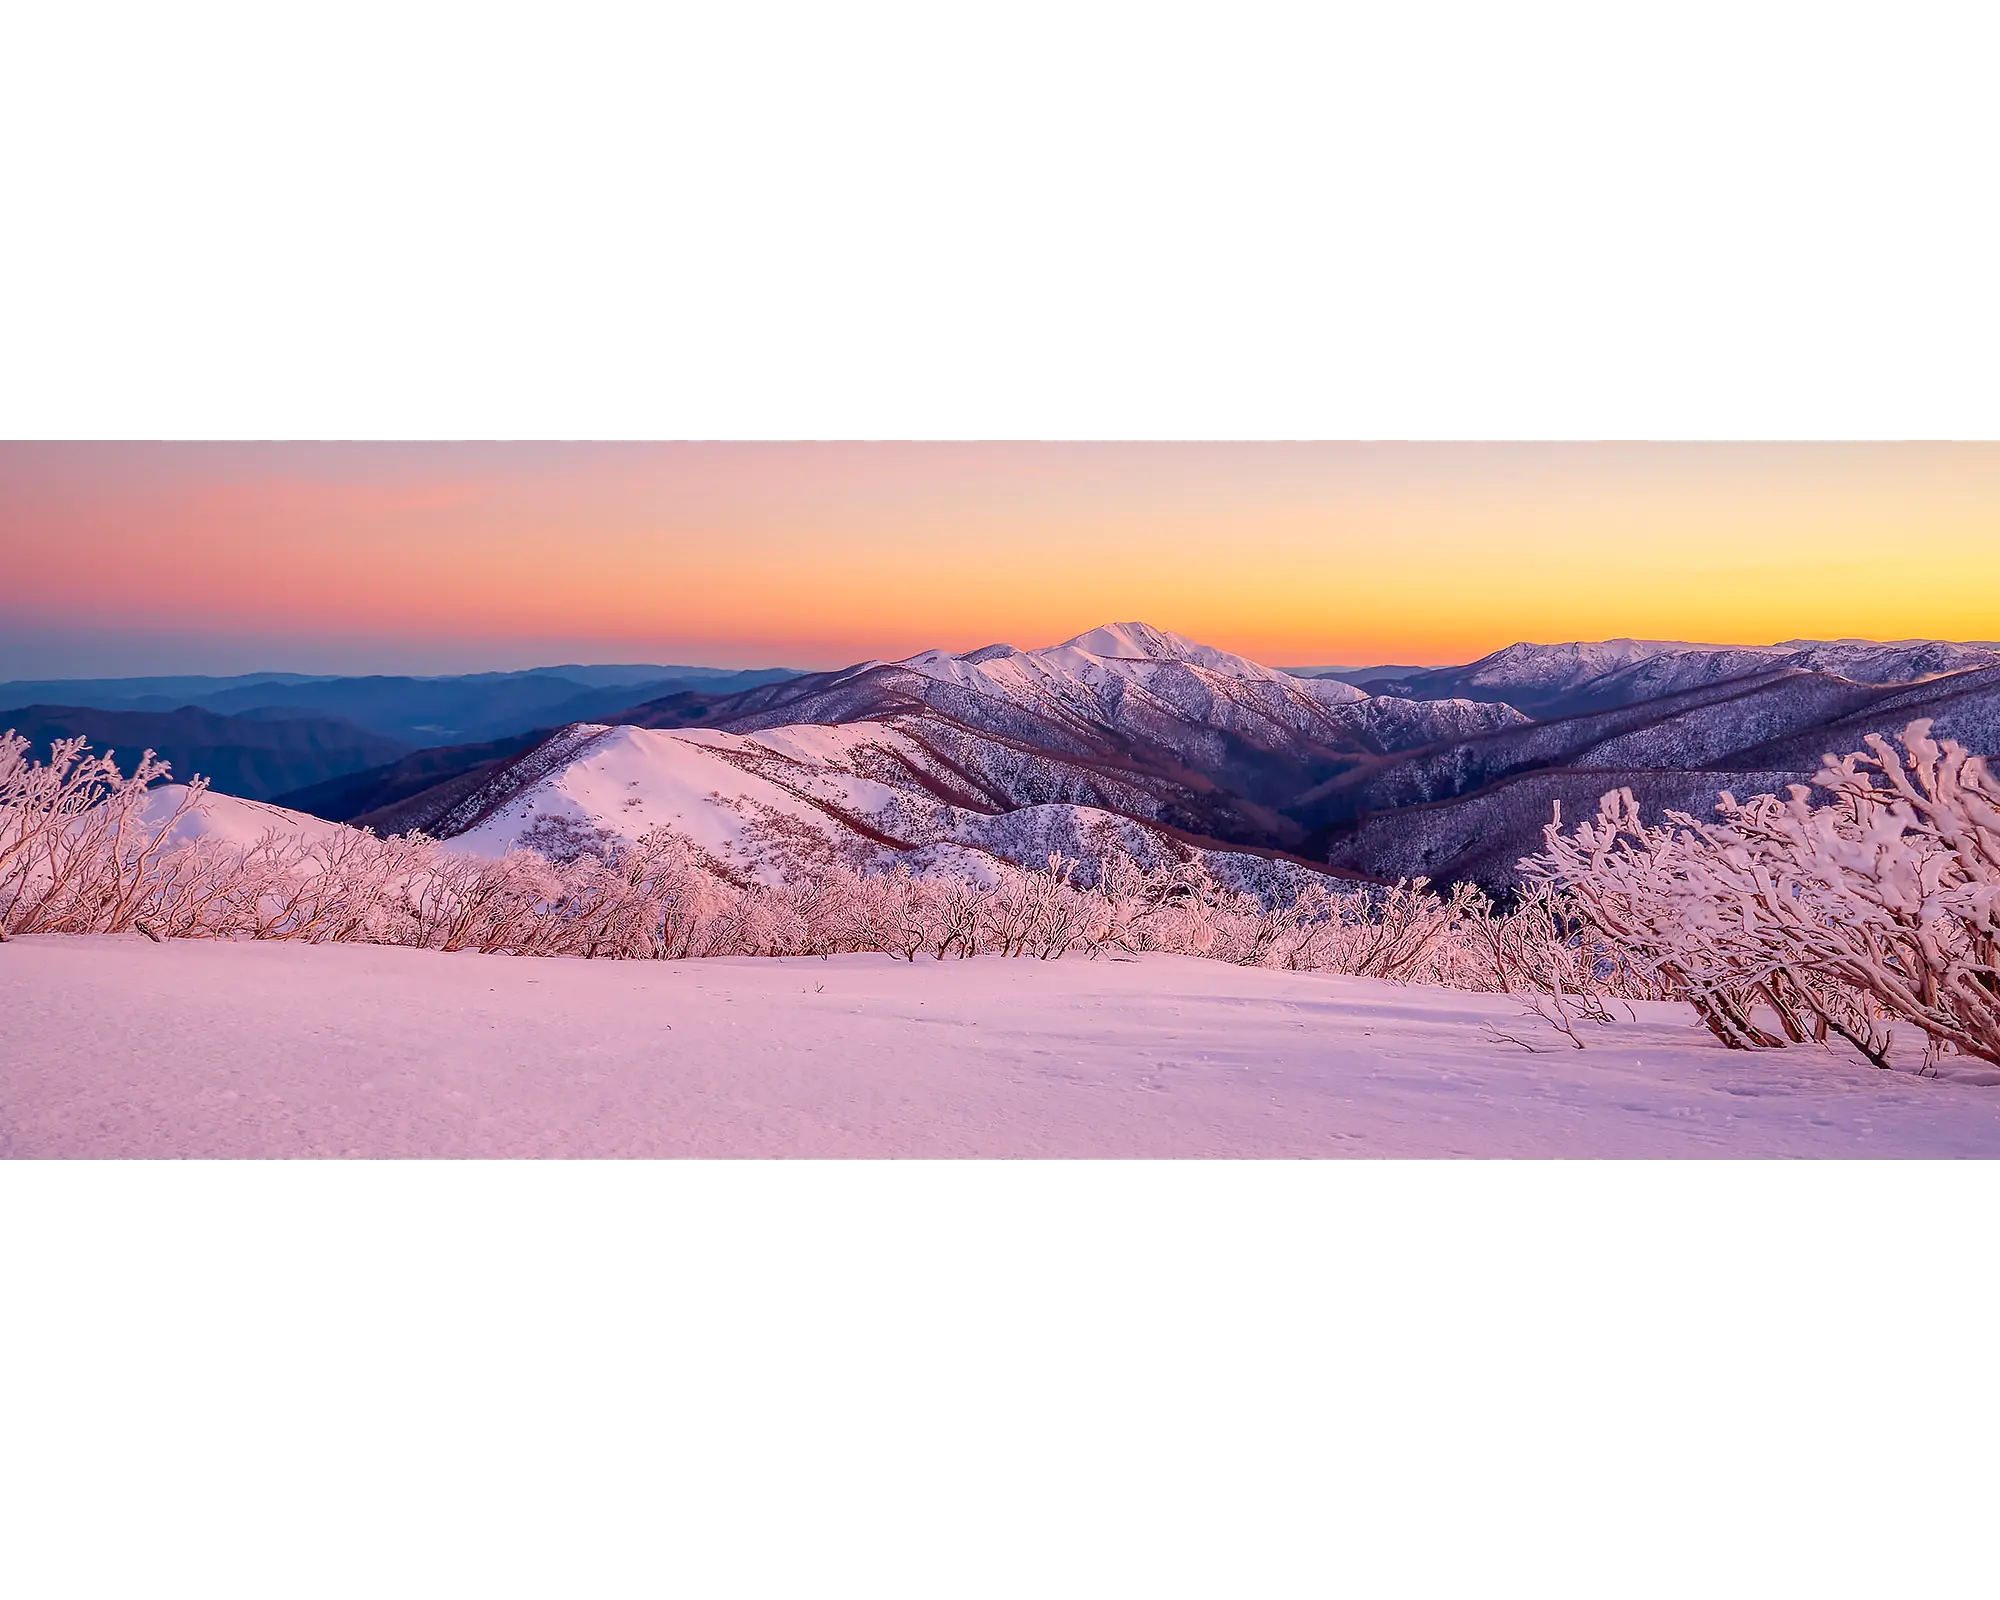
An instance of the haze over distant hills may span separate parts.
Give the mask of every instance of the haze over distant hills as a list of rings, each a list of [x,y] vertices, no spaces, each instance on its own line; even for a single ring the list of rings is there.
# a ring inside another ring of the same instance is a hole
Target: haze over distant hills
[[[556,667],[438,677],[382,676],[334,677],[275,672],[220,677],[170,676],[85,680],[24,680],[0,683],[0,727],[14,726],[45,750],[51,738],[83,733],[96,748],[114,747],[132,756],[152,747],[181,775],[206,774],[219,792],[262,800],[397,760],[415,749],[542,735],[569,722],[615,714],[639,698],[692,690],[730,692],[793,675],[786,669],[738,670],[691,666],[569,665]]]
[[[1328,666],[1292,667],[1281,669],[1292,675],[1305,678],[1333,679],[1371,690],[1373,685],[1401,680],[1431,670],[1420,665],[1385,665],[1369,667]]]
[[[316,676],[277,672],[221,677],[190,676],[88,680],[22,680],[0,683],[0,707],[38,703],[123,711],[170,711],[192,706],[226,715],[283,708],[344,718],[376,734],[417,744],[490,738],[615,712],[636,701],[688,688],[728,692],[795,675],[788,669],[739,670],[693,666],[571,665],[511,671],[443,676]]]
[[[28,705],[0,711],[0,729],[10,728],[29,739],[34,757],[46,759],[52,741],[82,735],[97,752],[115,752],[122,768],[129,771],[147,748],[169,762],[175,777],[207,776],[216,792],[252,799],[266,799],[308,783],[397,760],[410,750],[406,743],[371,732],[341,718],[304,714],[254,712],[229,717],[191,705],[172,711],[103,710],[75,705]]]
[[[659,824],[683,830],[742,872],[797,848],[924,863],[942,851],[1034,862],[1057,848],[1088,863],[1096,839],[1145,855],[1203,850],[1248,886],[1311,870],[1380,880],[1419,875],[1506,887],[1558,800],[1571,818],[1611,787],[1631,786],[1647,806],[1706,811],[1723,788],[1747,795],[1810,780],[1822,756],[1923,716],[1983,754],[2000,754],[2000,644],[1795,640],[1759,648],[1632,640],[1513,645],[1460,667],[1278,670],[1142,623],[1122,623],[1037,650],[997,644],[961,654],[937,650],[820,673],[577,666],[446,679],[389,679],[122,680],[92,689],[103,698],[198,693],[214,707],[120,715],[180,717],[178,774],[214,769],[219,788],[387,832],[420,829],[501,850],[552,818],[584,839],[630,837]],[[278,792],[271,758],[220,760],[238,746],[279,746],[309,779]],[[120,749],[137,754],[136,721],[118,728]],[[366,760],[366,739],[398,741]]]

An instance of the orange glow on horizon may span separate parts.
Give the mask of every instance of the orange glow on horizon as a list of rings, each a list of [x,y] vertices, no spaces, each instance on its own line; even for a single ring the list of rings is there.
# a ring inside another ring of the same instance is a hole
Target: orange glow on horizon
[[[988,643],[1047,644],[1107,621],[1142,619],[1274,664],[1464,661],[1515,640],[1649,636],[1751,644],[1804,636],[1992,638],[2000,634],[2000,447],[1985,445],[1142,445],[708,444],[704,445],[0,444],[0,624],[46,630],[77,622],[217,640],[240,634],[334,643],[391,671],[415,649],[473,668],[559,657],[813,667]]]

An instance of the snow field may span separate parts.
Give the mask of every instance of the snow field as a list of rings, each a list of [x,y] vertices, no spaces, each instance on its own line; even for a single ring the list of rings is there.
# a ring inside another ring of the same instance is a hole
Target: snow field
[[[1974,1084],[1877,1070],[1847,1051],[1724,1051],[1680,1005],[1640,1005],[1575,1051],[1505,997],[1154,955],[1133,959],[898,961],[882,956],[613,963],[444,953],[397,947],[186,940],[157,945],[129,936],[28,936],[0,948],[0,1154],[12,1157],[1194,1157],[1455,1156],[1555,1157],[2000,1156],[2000,1094]],[[1492,1037],[1497,1028],[1537,1046],[1533,1053]]]

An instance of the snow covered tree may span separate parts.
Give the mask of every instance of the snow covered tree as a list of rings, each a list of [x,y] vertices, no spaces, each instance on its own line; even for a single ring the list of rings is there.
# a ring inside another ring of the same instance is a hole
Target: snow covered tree
[[[1559,818],[1545,830],[1546,850],[1523,865],[1566,890],[1603,936],[1657,974],[1731,1047],[1764,1048],[1837,1034],[1886,1065],[1889,1019],[1921,1028],[1932,1051],[1961,1053],[2000,1063],[2000,785],[1984,761],[1953,741],[1937,742],[1923,720],[1903,731],[1900,750],[1877,734],[1858,752],[1827,760],[1814,782],[1832,801],[1815,805],[1806,786],[1794,785],[1786,798],[1720,796],[1714,822],[1671,811],[1663,825],[1646,825],[1628,789],[1605,795],[1596,819],[1563,835]],[[1761,1006],[1779,1023],[1776,1034],[1752,1014]]]
[[[169,806],[148,808],[148,791],[171,770],[148,749],[129,777],[121,774],[113,752],[92,756],[83,737],[54,740],[47,763],[28,760],[29,741],[12,730],[0,735],[0,938],[35,932],[123,932],[140,922],[159,858],[184,818],[198,806],[206,785],[198,778]]]

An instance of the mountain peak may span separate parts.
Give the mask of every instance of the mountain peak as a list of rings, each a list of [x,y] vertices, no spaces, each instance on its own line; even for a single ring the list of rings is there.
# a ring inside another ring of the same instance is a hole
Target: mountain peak
[[[1061,648],[1076,648],[1098,656],[1115,659],[1194,660],[1204,653],[1215,653],[1185,637],[1138,621],[1102,625],[1064,642]]]
[[[1244,657],[1200,643],[1185,636],[1138,621],[1105,624],[1064,642],[1057,650],[1075,649],[1106,660],[1140,660],[1187,663],[1230,677],[1271,681],[1286,676]]]
[[[1066,653],[1073,652],[1097,658],[1101,662],[1150,662],[1194,665],[1224,676],[1256,680],[1281,680],[1288,676],[1244,658],[1140,621],[1105,624],[1053,646],[1023,650],[1000,642],[961,655],[934,648],[893,663],[870,661],[845,670],[848,677],[888,664],[933,676],[954,676],[960,671],[1018,659],[1026,663],[1072,671],[1074,663],[1062,665]]]

